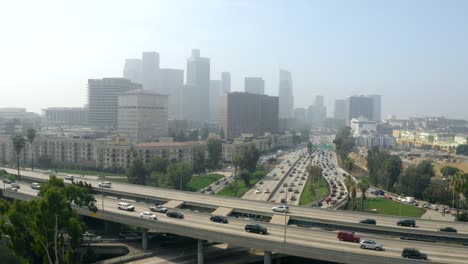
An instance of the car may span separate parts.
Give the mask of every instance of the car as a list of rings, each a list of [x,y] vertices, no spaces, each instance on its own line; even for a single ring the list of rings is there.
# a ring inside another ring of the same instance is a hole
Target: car
[[[287,202],[285,198],[281,198],[280,202],[282,203],[286,203]]]
[[[258,224],[247,224],[245,227],[245,231],[250,233],[250,232],[262,234],[266,234],[268,233],[267,228]]]
[[[457,233],[457,229],[450,227],[446,227],[442,228],[439,228],[438,231],[446,232],[450,232]]]
[[[205,191],[212,191],[212,190],[211,186],[209,186],[205,188]]]
[[[288,192],[293,192],[295,190],[291,187],[289,187],[288,190]]]
[[[331,201],[331,204],[334,205],[337,203],[337,199],[336,201],[335,199]]]
[[[111,188],[111,183],[109,182],[101,182],[103,183],[99,183],[98,186],[104,188]]]
[[[20,185],[16,183],[15,184],[14,182],[10,184],[10,187],[18,189],[20,189]]]
[[[425,254],[416,249],[412,248],[404,248],[402,252],[402,257],[405,258],[418,259],[427,260],[428,258],[427,254]]]
[[[368,219],[370,218],[362,220],[358,223],[365,224],[369,224],[376,225],[376,220],[372,219]]]
[[[280,193],[284,193],[284,189],[280,189],[279,192]]]
[[[270,190],[268,188],[264,190],[264,193],[270,193]]]
[[[154,212],[165,213],[167,213],[168,209],[165,207],[161,205],[153,205],[155,206],[150,206],[149,209]]]
[[[74,176],[72,175],[66,175],[64,179],[66,180],[70,180],[73,181],[74,180]]]
[[[283,175],[285,172],[283,169],[282,171]]]
[[[279,206],[272,207],[272,211],[275,212],[287,212],[285,213],[289,212],[289,207],[286,205],[277,205]]]
[[[14,191],[18,191],[18,188],[17,188],[10,186],[5,189],[7,190]]]
[[[360,241],[360,237],[356,235],[355,234],[354,232],[346,231],[339,231],[337,237],[340,241],[345,241],[359,243]]]
[[[34,182],[32,183],[31,184],[31,188],[37,190],[39,190],[41,186],[39,183]]]
[[[297,200],[296,196],[293,195],[291,198],[291,201],[296,201]]]
[[[274,174],[273,172],[273,176],[277,176],[277,175],[276,171]]]
[[[279,177],[276,177],[275,175],[274,179],[275,181],[279,180]]]
[[[119,234],[119,238],[127,240],[136,240],[142,237],[141,236],[141,235],[135,232],[130,232],[126,231],[124,232],[120,232]]]
[[[283,187],[287,187],[289,185],[287,183],[283,183]]]
[[[414,227],[416,226],[416,221],[411,219],[404,219],[397,222],[398,227],[399,226],[403,226]]]
[[[294,192],[295,193],[297,194],[300,193],[298,189],[295,189]]]
[[[294,182],[290,182],[289,186],[291,187],[295,187],[295,186]]]
[[[166,213],[167,216],[172,218],[183,219],[184,217],[184,216],[181,212],[175,211],[170,211]]]
[[[303,182],[299,182],[298,185],[303,185]]]
[[[135,209],[136,208],[132,205],[128,203],[127,203],[122,202],[118,203],[118,209],[123,210],[130,211],[134,211]]]
[[[255,193],[258,194],[262,193],[261,190],[257,189],[256,188]]]
[[[211,216],[210,219],[211,222],[223,223],[227,223],[229,222],[227,218],[223,216],[217,215],[213,215],[215,216]]]
[[[101,237],[100,236],[96,236],[95,234],[87,232],[86,231],[83,235],[83,239],[82,237],[83,242],[96,242],[101,240]]]
[[[156,215],[152,212],[142,212],[141,214],[140,212],[140,217],[143,218],[151,220],[157,220],[157,219]]]
[[[13,182],[9,179],[7,178],[6,178],[5,177],[2,181],[4,182],[2,183],[9,184]]]
[[[373,249],[379,251],[383,250],[383,245],[372,240],[362,240],[360,243],[360,248],[363,249]]]

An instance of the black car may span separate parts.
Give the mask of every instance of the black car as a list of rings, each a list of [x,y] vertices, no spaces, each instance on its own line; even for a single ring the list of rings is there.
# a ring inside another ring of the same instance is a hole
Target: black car
[[[8,184],[12,183],[12,181],[10,179],[6,178],[4,178],[3,181],[3,183]]]
[[[407,219],[403,219],[405,220],[401,220],[397,222],[398,227],[399,226],[403,226],[414,227],[416,226],[416,224],[415,220]]]
[[[175,211],[170,211],[165,214],[169,217],[174,218],[183,219],[184,217],[184,216],[181,212]]]
[[[361,220],[359,223],[365,224],[369,224],[376,225],[376,220],[372,219],[363,219],[365,220]]]
[[[258,224],[248,224],[245,226],[245,230],[248,232],[250,232],[262,234],[267,234],[267,228],[262,226]]]
[[[20,185],[16,183],[12,183],[11,182],[10,187],[18,189],[20,189]]]
[[[216,216],[211,216],[210,219],[210,221],[214,222],[223,223],[228,223],[228,219],[227,218],[223,216],[215,215]]]
[[[439,228],[438,231],[446,232],[450,232],[457,233],[457,229],[450,227],[446,227],[442,228]]]
[[[419,259],[426,260],[428,259],[427,254],[422,253],[418,250],[413,248],[404,248],[402,253],[402,257],[406,258]]]

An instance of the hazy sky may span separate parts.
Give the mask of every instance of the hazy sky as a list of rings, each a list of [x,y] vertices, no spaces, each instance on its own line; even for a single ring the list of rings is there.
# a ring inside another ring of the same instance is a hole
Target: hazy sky
[[[37,1],[5,0],[0,3],[0,66],[1,80],[0,107],[24,107],[37,112],[48,106],[83,106],[86,102],[86,86],[88,78],[121,77],[125,58],[140,57],[142,51],[156,51],[160,53],[160,67],[184,69],[192,48],[201,49],[201,56],[211,57],[211,79],[219,79],[222,71],[231,71],[233,90],[243,90],[243,77],[248,76],[260,76],[265,79],[266,93],[278,95],[278,75],[281,68],[292,71],[295,106],[305,107],[312,103],[316,94],[324,95],[331,115],[333,100],[356,94],[378,93],[383,95],[383,116],[390,113],[402,117],[421,115],[440,115],[468,119],[468,1],[389,0],[385,1],[296,1],[224,0],[202,1],[117,1],[89,0],[71,1]]]

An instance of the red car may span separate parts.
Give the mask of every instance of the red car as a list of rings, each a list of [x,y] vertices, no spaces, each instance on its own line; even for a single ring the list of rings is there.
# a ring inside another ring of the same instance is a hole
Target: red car
[[[354,232],[346,231],[339,231],[337,237],[340,241],[346,241],[358,243],[360,242],[360,237],[354,234]]]

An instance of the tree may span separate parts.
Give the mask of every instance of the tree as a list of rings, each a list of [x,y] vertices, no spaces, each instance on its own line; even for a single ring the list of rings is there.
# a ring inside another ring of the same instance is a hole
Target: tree
[[[345,186],[347,191],[347,207],[346,205],[347,209],[349,207],[350,197],[351,187],[354,182],[354,181],[351,177],[350,175],[347,175],[344,181]]]
[[[318,166],[309,166],[311,165],[307,166],[306,170],[308,174],[308,175],[311,179],[318,180],[322,175],[322,169]]]
[[[149,167],[149,171],[151,172],[155,172],[166,173],[167,168],[169,164],[169,160],[165,158],[159,157],[161,156],[155,156],[151,161]]]
[[[183,142],[186,141],[185,134],[183,130],[179,130],[176,136],[175,141],[179,142]]]
[[[461,144],[463,145],[458,145],[456,149],[456,154],[459,155],[468,155],[468,144]]]
[[[346,160],[345,158],[344,163],[345,167],[349,174],[350,173],[352,172],[353,164],[354,160],[352,158],[348,157],[346,157]]]
[[[242,148],[241,153],[241,161],[240,168],[242,169],[246,169],[251,173],[255,172],[258,161],[260,157],[260,154],[253,143],[250,143]]]
[[[16,154],[17,164],[17,168],[18,172],[17,176],[17,180],[20,180],[20,156],[21,152],[25,145],[25,140],[23,136],[19,134],[16,134],[13,138],[13,146]]]
[[[357,193],[357,187],[355,181],[352,181],[350,186],[351,190],[351,196],[353,203],[353,212],[356,208],[356,204],[355,201]]]
[[[190,140],[194,141],[198,141],[199,139],[199,133],[198,129],[192,129],[189,134]]]
[[[338,154],[343,161],[344,161],[347,156],[349,153],[353,148],[355,144],[355,140],[353,136],[351,134],[351,128],[347,126],[345,127],[344,127],[336,134],[335,139],[333,142],[335,145],[337,154]]]
[[[199,175],[205,171],[205,167],[206,163],[205,158],[205,153],[204,149],[196,149],[194,155],[194,165],[193,163],[194,168],[194,172],[199,174]]]
[[[453,193],[458,194],[457,201],[457,208],[456,217],[458,218],[459,216],[460,200],[464,193],[467,191],[468,187],[468,179],[467,175],[459,171],[452,177],[451,182],[451,188],[453,192]]]
[[[271,150],[271,146],[273,142],[272,136],[273,135],[269,134],[266,139],[266,142],[268,146],[268,149]]]
[[[225,133],[223,128],[221,128],[219,134],[220,139],[223,140],[225,139]]]
[[[275,133],[272,137],[272,144],[275,146],[273,147],[278,147],[278,138],[276,134]]]
[[[231,161],[234,169],[234,175],[237,176],[237,172],[239,169],[242,162],[242,157],[238,154],[234,154]]]
[[[221,159],[222,149],[222,145],[219,139],[211,137],[207,139],[208,164],[209,169],[216,169],[218,166]]]
[[[361,178],[359,184],[358,182],[357,186],[361,192],[361,210],[363,213],[364,209],[364,201],[366,198],[366,193],[370,186],[370,185],[367,179],[365,178]]]
[[[241,170],[239,174],[240,178],[244,181],[245,186],[250,186],[250,178],[251,174],[250,173],[247,169],[242,169],[244,170]]]
[[[368,150],[368,154],[366,159],[367,163],[367,167],[369,172],[369,180],[372,185],[384,188],[388,191],[392,190],[400,175],[402,170],[402,162],[400,158],[395,155],[391,155],[387,152],[383,151],[382,152],[377,148],[373,148],[370,150]]]
[[[139,158],[134,158],[132,164],[127,170],[126,175],[127,173],[128,182],[131,183],[135,184],[146,185],[148,176],[149,174],[148,170],[146,169],[141,159]]]
[[[65,186],[62,179],[51,176],[50,180],[45,184],[43,184],[40,192],[43,199],[33,199],[27,202],[15,200],[11,206],[2,215],[6,216],[10,224],[1,226],[2,232],[8,235],[11,239],[10,248],[14,251],[16,255],[24,257],[31,263],[65,263],[68,255],[69,262],[71,253],[78,247],[83,233],[86,228],[84,224],[78,220],[78,215],[72,205],[81,207],[86,205],[91,211],[96,212],[95,200],[89,188],[83,188],[73,185],[69,185]]]
[[[411,196],[415,197],[417,199],[421,199],[423,193],[425,189],[429,186],[431,179],[434,175],[433,165],[432,165],[431,161],[425,160],[420,162],[417,166],[410,166],[406,169],[404,177],[399,177],[398,188],[398,192]]]
[[[208,138],[209,134],[209,129],[207,124],[205,123],[201,131],[201,136],[202,140],[206,140]]]
[[[36,130],[31,128],[30,127],[27,131],[26,136],[27,134],[27,138],[31,146],[31,166],[32,172],[34,169],[34,149],[33,145],[36,135]]]
[[[307,143],[307,151],[310,156],[312,153],[312,144],[309,140]]]
[[[431,181],[428,187],[424,190],[422,195],[423,195],[424,200],[429,202],[432,203],[445,204],[449,204],[451,200],[452,194],[451,195],[450,184],[445,180],[431,180]]]
[[[456,173],[460,171],[458,168],[451,166],[445,166],[441,168],[440,171],[443,176],[446,177],[455,175]]]
[[[169,165],[167,169],[167,176],[169,181],[171,185],[174,189],[184,190],[190,180],[191,180],[193,172],[192,166],[190,164],[183,162],[177,162]]]

